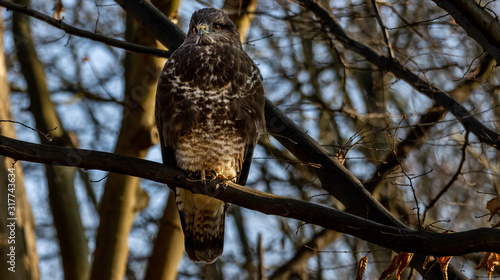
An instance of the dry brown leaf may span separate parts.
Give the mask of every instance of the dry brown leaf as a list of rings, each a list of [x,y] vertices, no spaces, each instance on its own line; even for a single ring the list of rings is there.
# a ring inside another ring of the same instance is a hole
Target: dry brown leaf
[[[431,262],[435,261],[435,257],[433,256],[427,256],[425,260],[424,259],[423,268],[426,269],[428,268],[426,267],[428,263],[429,264]]]
[[[358,263],[357,269],[357,273],[356,280],[361,280],[363,276],[367,266],[368,258],[366,255],[365,257],[361,258]]]
[[[495,214],[500,210],[500,196],[499,196],[488,201],[486,205],[486,209],[490,211],[490,217],[488,220],[488,222],[490,222]]]
[[[381,280],[385,279],[395,271],[399,267],[396,274],[397,279],[399,279],[402,272],[404,270],[411,260],[413,256],[413,253],[409,253],[403,252],[395,256],[394,256],[386,270],[384,270],[379,278],[379,280]]]
[[[402,253],[405,254],[401,256],[399,267],[396,274],[396,278],[400,280],[400,276],[404,270],[410,262],[414,254],[415,253]]]
[[[62,14],[65,10],[65,9],[61,0],[58,0],[56,4],[55,4],[53,9],[54,13],[53,13],[52,17],[58,20],[61,20],[62,18]]]
[[[397,254],[399,255],[394,256],[386,270],[384,270],[379,278],[379,280],[383,280],[387,278],[390,274],[395,271],[398,265],[399,261],[399,256],[401,255]]]
[[[446,280],[448,280],[447,268],[448,268],[449,263],[451,260],[452,256],[446,256],[442,257],[437,257],[436,260],[439,264],[441,268],[443,274],[443,278]]]
[[[479,270],[485,266],[486,265],[489,278],[490,279],[491,279],[491,275],[494,270],[495,266],[500,266],[500,254],[496,253],[489,252],[485,252],[483,257],[479,265],[473,269]]]

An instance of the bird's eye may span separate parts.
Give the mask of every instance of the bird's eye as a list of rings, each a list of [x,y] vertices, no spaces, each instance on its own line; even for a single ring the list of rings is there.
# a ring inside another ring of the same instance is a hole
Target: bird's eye
[[[214,24],[213,26],[213,30],[217,31],[221,29],[223,27],[219,24]]]
[[[195,34],[197,34],[197,30],[194,26],[192,29],[192,33]]]

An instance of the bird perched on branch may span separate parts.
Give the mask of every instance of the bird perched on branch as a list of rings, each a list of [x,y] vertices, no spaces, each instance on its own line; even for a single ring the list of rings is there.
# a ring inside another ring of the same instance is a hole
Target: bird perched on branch
[[[182,45],[173,53],[164,66],[158,82],[155,113],[160,138],[164,164],[178,167],[206,182],[215,178],[232,181],[242,185],[246,182],[252,158],[253,151],[259,136],[265,129],[264,109],[265,95],[262,79],[259,69],[243,49],[236,26],[223,11],[211,8],[197,10],[192,16],[188,33]],[[176,187],[176,199],[185,237],[185,249],[190,259],[196,262],[203,261],[209,263],[214,262],[223,252],[225,211],[227,206],[225,202],[205,195],[203,190],[196,193]]]

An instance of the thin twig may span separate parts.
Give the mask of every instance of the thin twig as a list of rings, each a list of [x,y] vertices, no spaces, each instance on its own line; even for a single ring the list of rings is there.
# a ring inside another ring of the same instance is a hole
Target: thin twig
[[[391,44],[389,40],[389,36],[388,31],[381,18],[380,15],[379,9],[377,5],[376,0],[371,0],[371,3],[373,7],[375,13],[375,17],[381,29],[385,45],[386,45],[388,53],[390,58],[394,58],[394,52]]]
[[[430,210],[441,197],[453,184],[457,179],[458,177],[462,172],[463,166],[466,160],[467,148],[469,144],[468,138],[469,136],[469,131],[466,131],[464,138],[464,142],[461,149],[461,157],[457,170],[448,182],[435,197],[431,200],[427,206],[423,216],[425,221],[425,218],[428,211],[429,210]]]
[[[420,208],[416,192],[413,186],[413,182],[412,180],[416,177],[411,177],[406,171],[401,161],[400,162],[400,157],[396,154],[394,155],[397,160],[402,172],[408,180],[409,181],[409,185],[412,191],[413,197],[414,200],[416,205],[418,225],[421,231],[422,225],[420,215]],[[393,141],[393,153],[395,153],[396,153],[396,142],[398,130],[398,128],[395,131]],[[406,115],[405,115],[398,124],[397,128],[398,127],[399,127],[404,120],[406,119]]]
[[[22,126],[36,132],[45,137],[48,141],[52,141],[53,139],[53,138],[48,132],[58,129],[55,127],[51,129],[46,132],[44,132],[35,128],[33,128],[20,122],[12,120],[0,120],[0,122],[8,122],[21,125]]]

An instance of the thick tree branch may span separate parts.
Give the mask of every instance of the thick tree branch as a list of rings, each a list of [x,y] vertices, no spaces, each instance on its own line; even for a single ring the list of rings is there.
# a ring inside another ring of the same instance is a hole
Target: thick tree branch
[[[90,39],[99,42],[104,43],[111,46],[124,49],[132,52],[155,55],[161,57],[169,57],[171,52],[154,48],[131,43],[124,41],[104,36],[81,29],[75,27],[65,23],[61,20],[57,20],[49,16],[25,6],[21,5],[5,0],[0,0],[0,5],[10,10],[24,14],[43,21],[57,28],[64,30],[66,33],[77,36]]]
[[[291,218],[314,224],[340,232],[349,234],[381,246],[397,251],[413,252],[439,256],[444,255],[460,255],[474,252],[485,251],[500,253],[500,230],[485,228],[456,233],[443,234],[418,231],[398,227],[388,226],[320,205],[267,193],[245,187],[229,182],[224,189],[218,180],[205,187],[199,180],[187,180],[183,171],[154,162],[116,154],[81,149],[60,147],[48,145],[34,144],[0,136],[0,154],[18,160],[42,163],[53,166],[72,166],[87,169],[96,169],[135,176],[177,187],[185,188],[198,193],[202,193],[253,210],[268,214]]]
[[[466,32],[473,39],[495,58],[497,65],[500,65],[500,24],[497,19],[493,18],[490,14],[475,1],[465,0],[433,0],[438,6],[448,12],[454,19]]]
[[[382,70],[389,71],[396,77],[405,81],[411,86],[444,107],[447,111],[448,110],[462,123],[465,128],[475,134],[481,142],[490,145],[500,151],[500,134],[483,125],[480,121],[471,115],[469,111],[446,93],[432,85],[431,83],[424,80],[404,66],[399,61],[381,55],[369,47],[349,37],[329,12],[313,1],[311,0],[299,0],[300,4],[314,13],[317,17],[344,47],[364,57],[370,62]]]

